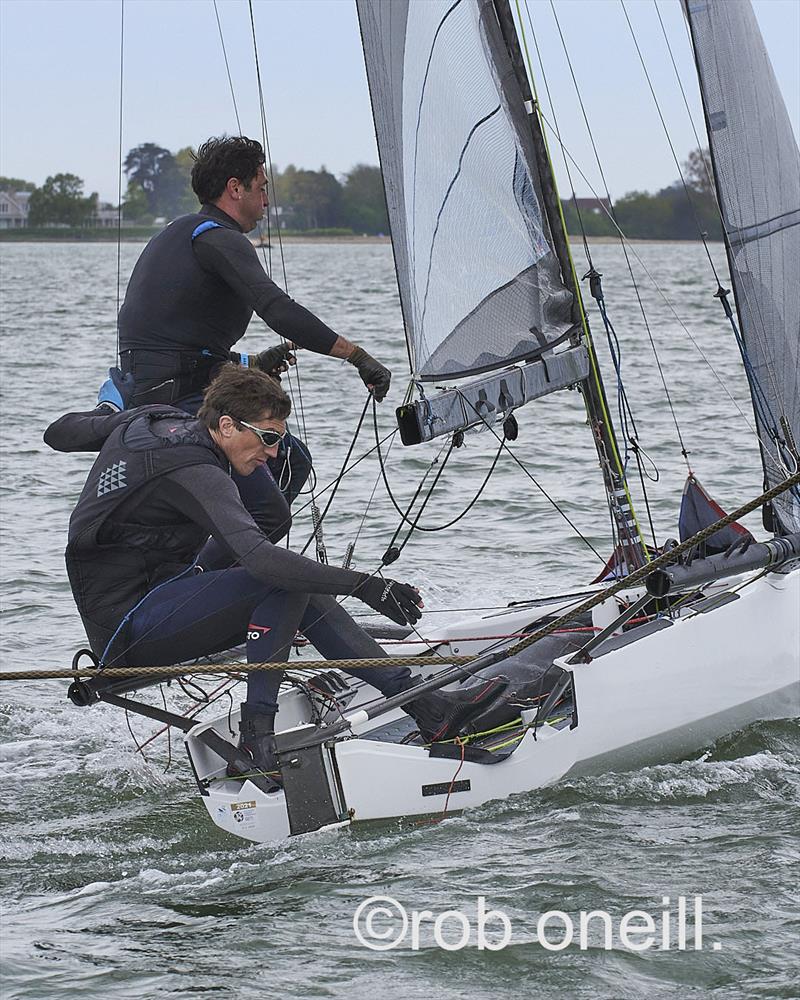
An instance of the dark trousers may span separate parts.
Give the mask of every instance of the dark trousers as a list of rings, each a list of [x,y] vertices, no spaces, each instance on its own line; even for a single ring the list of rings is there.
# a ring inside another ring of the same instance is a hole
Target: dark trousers
[[[248,662],[286,661],[297,630],[304,634],[324,658],[333,659],[386,657],[386,653],[331,596],[289,593],[255,579],[240,567],[177,578],[157,587],[146,596],[132,614],[124,635],[125,652],[114,665],[168,665],[228,650],[246,640]],[[282,671],[268,670],[248,674],[247,702],[265,711],[275,711]],[[404,689],[411,673],[407,667],[369,667],[347,671],[389,696]]]

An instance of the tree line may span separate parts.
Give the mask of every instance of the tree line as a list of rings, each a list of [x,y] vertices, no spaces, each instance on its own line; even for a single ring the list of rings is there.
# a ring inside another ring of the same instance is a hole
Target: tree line
[[[323,166],[317,172],[290,165],[282,171],[273,165],[270,171],[271,220],[285,229],[301,231],[339,228],[372,235],[388,232],[388,221],[379,167],[362,164],[356,165],[340,180]],[[124,216],[131,221],[151,222],[159,216],[168,219],[198,209],[197,200],[191,188],[190,177],[194,151],[188,147],[173,154],[168,150],[150,142],[131,149],[123,163],[128,184],[124,207]]]
[[[565,199],[562,203],[567,230],[570,235],[578,235],[614,237],[618,235],[618,228],[630,239],[697,240],[702,232],[711,240],[722,240],[722,231],[714,187],[709,171],[709,151],[698,149],[693,151],[682,165],[682,179],[654,193],[639,191],[629,192],[614,202],[613,211],[607,204],[605,209],[582,211],[575,198]]]
[[[701,231],[714,240],[722,237],[713,189],[706,167],[708,151],[695,150],[683,165],[683,180],[655,193],[633,191],[617,200],[611,212],[608,205],[571,198],[561,202],[568,231],[571,235],[614,236],[618,232],[613,220],[629,238],[697,240]],[[316,171],[289,165],[283,171],[273,166],[270,173],[270,225],[295,233],[329,230],[375,235],[389,232],[380,168],[363,164],[356,165],[340,179],[323,167]],[[189,146],[174,153],[152,142],[131,148],[122,165],[128,183],[122,207],[125,224],[153,226],[198,209],[198,204],[189,182],[194,152]],[[63,172],[47,178],[41,188],[17,178],[0,178],[0,191],[30,191],[29,226],[66,225],[73,227],[90,226],[98,208],[98,194],[84,195],[82,178]]]

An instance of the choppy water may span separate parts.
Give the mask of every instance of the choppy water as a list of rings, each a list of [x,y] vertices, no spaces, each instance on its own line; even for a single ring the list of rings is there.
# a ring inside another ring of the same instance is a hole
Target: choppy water
[[[0,731],[3,741],[2,944],[4,997],[303,997],[395,995],[402,997],[797,997],[797,892],[800,815],[800,728],[797,720],[758,724],[698,752],[693,759],[573,781],[430,824],[383,824],[349,833],[314,835],[280,845],[253,846],[230,838],[207,822],[180,746],[158,739],[141,759],[119,712],[102,706],[80,711],[66,702],[60,681],[0,687]],[[2,666],[66,666],[83,637],[67,586],[62,557],[67,520],[91,459],[46,451],[40,435],[51,418],[67,409],[88,407],[114,351],[116,247],[0,244],[2,275]],[[733,339],[726,330],[701,248],[685,245],[639,245],[637,251],[717,373],[711,373],[674,314],[637,268],[647,312],[695,472],[724,505],[732,507],[759,491],[760,475],[749,406]],[[420,585],[430,611],[497,604],[586,582],[600,561],[513,463],[504,457],[479,504],[453,530],[413,538],[393,573]],[[399,402],[405,352],[388,245],[292,245],[286,249],[290,291],[341,332],[368,346],[397,372],[390,403]],[[660,470],[648,489],[657,533],[674,535],[684,469],[634,296],[617,247],[600,245],[593,250],[623,350],[623,364],[641,442]],[[564,393],[521,410],[516,453],[599,553],[608,551],[598,471],[576,393]],[[535,942],[536,917],[547,910],[661,911],[663,897],[704,897],[706,933],[722,950],[644,952],[576,947],[550,953]],[[351,922],[358,903],[372,894],[392,896],[409,909],[475,911],[477,896],[507,913],[513,924],[513,943],[503,951],[443,951],[425,931],[419,950],[371,951],[356,943]],[[327,359],[301,358],[307,434],[323,484],[336,474],[364,401],[354,370]],[[448,519],[471,499],[494,453],[495,440],[482,434],[454,454],[428,511],[429,524]],[[378,472],[372,457],[344,481],[328,522],[328,553],[339,560],[358,528]],[[381,486],[358,537],[358,567],[374,568],[397,523]],[[390,454],[390,480],[405,499],[439,447],[404,451],[397,445]],[[123,246],[123,282],[141,247]],[[309,531],[302,515],[292,537],[297,547]],[[138,718],[131,723],[140,741],[153,731]],[[247,339],[251,350],[261,342],[256,325]],[[383,406],[380,425],[390,430],[391,412]]]

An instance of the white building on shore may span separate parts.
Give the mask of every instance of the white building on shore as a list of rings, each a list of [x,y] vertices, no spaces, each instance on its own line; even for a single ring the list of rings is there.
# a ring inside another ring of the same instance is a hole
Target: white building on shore
[[[0,191],[0,229],[25,228],[28,223],[28,204],[31,193],[27,191],[16,192]]]

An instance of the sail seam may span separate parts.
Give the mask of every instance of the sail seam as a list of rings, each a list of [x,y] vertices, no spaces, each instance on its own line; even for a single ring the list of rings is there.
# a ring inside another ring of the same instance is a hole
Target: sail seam
[[[727,229],[727,234],[730,239],[740,245],[768,236],[772,235],[800,224],[800,209],[796,209],[769,219],[757,222],[745,227]],[[779,220],[788,220],[783,222]]]
[[[501,105],[498,104],[496,108],[475,123],[470,131],[459,155],[458,166],[447,188],[436,217],[436,221],[431,240],[426,278],[426,283],[420,325],[420,332],[424,337],[424,327],[435,244],[439,229],[441,218],[451,193],[460,175],[468,147],[479,128],[501,111]]]
[[[445,22],[462,0],[456,0],[443,16],[432,39],[424,76],[420,90],[415,129],[413,169],[412,181],[411,230],[411,240],[409,246],[409,252],[413,266],[415,254],[416,218],[417,170],[419,139],[419,134],[426,88],[437,40]]]

